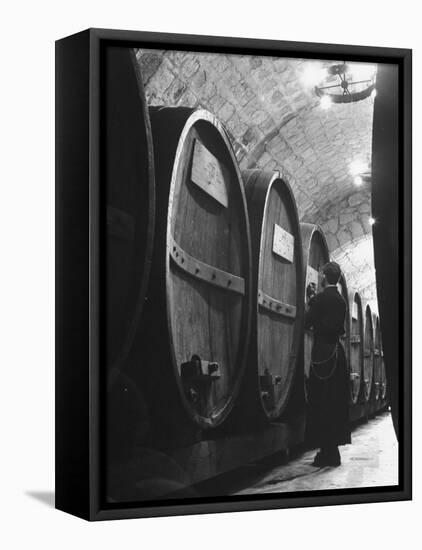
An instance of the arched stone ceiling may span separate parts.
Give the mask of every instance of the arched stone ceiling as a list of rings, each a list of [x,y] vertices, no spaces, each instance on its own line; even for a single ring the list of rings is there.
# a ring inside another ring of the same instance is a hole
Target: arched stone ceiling
[[[334,62],[314,62],[298,59],[153,50],[137,50],[136,55],[142,71],[148,103],[152,105],[179,105],[206,108],[219,117],[228,131],[241,168],[257,167],[280,170],[292,186],[296,199],[301,220],[320,224],[326,232],[331,254],[341,262],[347,277],[359,288],[367,288],[368,297],[376,291],[373,263],[366,250],[372,247],[372,233],[370,223],[370,183],[366,182],[359,190],[355,186],[349,168],[352,161],[358,160],[371,166],[373,99],[369,98],[359,102],[346,104],[333,104],[329,109],[323,110],[312,87],[305,84],[303,78],[309,65],[326,67]]]

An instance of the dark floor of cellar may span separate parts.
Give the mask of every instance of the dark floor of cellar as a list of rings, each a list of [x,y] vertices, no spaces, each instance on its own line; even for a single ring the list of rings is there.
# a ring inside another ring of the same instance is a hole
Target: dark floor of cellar
[[[257,466],[250,465],[249,477],[246,470],[236,481],[236,488],[231,494],[243,495],[250,494],[280,493],[298,491],[356,488],[398,485],[398,446],[389,412],[385,412],[363,424],[358,425],[352,433],[352,444],[340,447],[342,458],[342,463],[340,467],[334,468],[330,467],[316,468],[311,465],[316,450],[310,450],[301,453],[278,465]]]

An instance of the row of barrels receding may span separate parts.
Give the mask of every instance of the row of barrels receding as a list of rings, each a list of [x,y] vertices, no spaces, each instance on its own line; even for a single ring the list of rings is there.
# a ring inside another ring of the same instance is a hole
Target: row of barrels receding
[[[106,359],[109,387],[121,372],[127,371],[140,387],[154,417],[176,422],[187,420],[201,428],[215,428],[225,421],[243,391],[250,391],[250,407],[270,420],[277,420],[287,407],[297,373],[305,364],[305,380],[308,373],[312,335],[303,331],[305,289],[310,280],[319,285],[318,270],[330,258],[322,230],[315,225],[300,224],[295,199],[289,184],[278,173],[255,170],[240,171],[228,135],[219,120],[208,111],[179,107],[147,107],[141,77],[133,53],[123,48],[109,47],[106,54],[105,69],[107,89],[104,111],[105,138],[103,146],[107,234],[105,249]],[[378,318],[373,320],[369,305],[364,310],[358,293],[348,295],[345,278],[341,278],[340,291],[349,305],[344,342],[350,366],[352,399],[357,400],[363,388],[365,399],[369,399],[373,386],[378,399],[386,395]]]
[[[349,365],[351,381],[351,402],[355,404],[360,400],[366,402],[373,398],[377,401],[385,401],[387,393],[385,366],[383,356],[380,322],[376,306],[362,299],[358,291],[350,291],[349,296],[349,303],[351,307],[350,315],[349,360]]]
[[[350,376],[350,391],[351,403],[355,404],[359,401],[367,402],[371,399],[378,401],[384,401],[387,396],[385,367],[384,363],[382,345],[380,322],[376,306],[373,302],[363,300],[358,290],[348,289],[345,277],[343,273],[337,286],[338,290],[345,300],[347,308],[345,323],[345,333],[341,340],[345,353]],[[327,243],[323,232],[319,226],[313,224],[301,223],[305,288],[312,282],[316,283],[317,290],[322,291],[321,282],[318,273],[322,266],[330,260],[330,256]],[[304,342],[304,358],[305,380],[309,377],[309,371],[313,338],[311,331],[305,331]]]

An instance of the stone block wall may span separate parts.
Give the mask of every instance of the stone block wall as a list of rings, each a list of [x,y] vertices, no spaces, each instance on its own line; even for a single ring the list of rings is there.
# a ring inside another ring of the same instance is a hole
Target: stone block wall
[[[373,247],[372,230],[369,220],[371,216],[371,196],[369,188],[365,188],[361,191],[353,192],[346,198],[327,206],[326,210],[319,214],[318,221],[324,232],[333,260],[339,263],[346,275],[349,287],[360,290],[365,299],[372,300],[376,297],[375,273]]]

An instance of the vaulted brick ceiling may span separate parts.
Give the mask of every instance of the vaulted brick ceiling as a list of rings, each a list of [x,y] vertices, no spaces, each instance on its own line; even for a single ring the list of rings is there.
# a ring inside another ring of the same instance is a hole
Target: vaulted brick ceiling
[[[347,104],[333,104],[329,109],[323,110],[312,86],[304,84],[303,77],[309,64],[308,60],[295,59],[152,50],[137,50],[137,58],[142,70],[148,103],[152,105],[176,105],[206,108],[219,117],[228,131],[241,168],[257,167],[280,170],[292,186],[296,199],[301,220],[320,224],[326,233],[332,257],[340,261],[350,283],[361,289],[368,298],[375,298],[375,273],[373,264],[372,233],[370,223],[370,184],[367,182],[357,190],[349,169],[351,162],[358,160],[371,166],[373,98]],[[332,63],[325,61],[320,65],[327,66]]]

